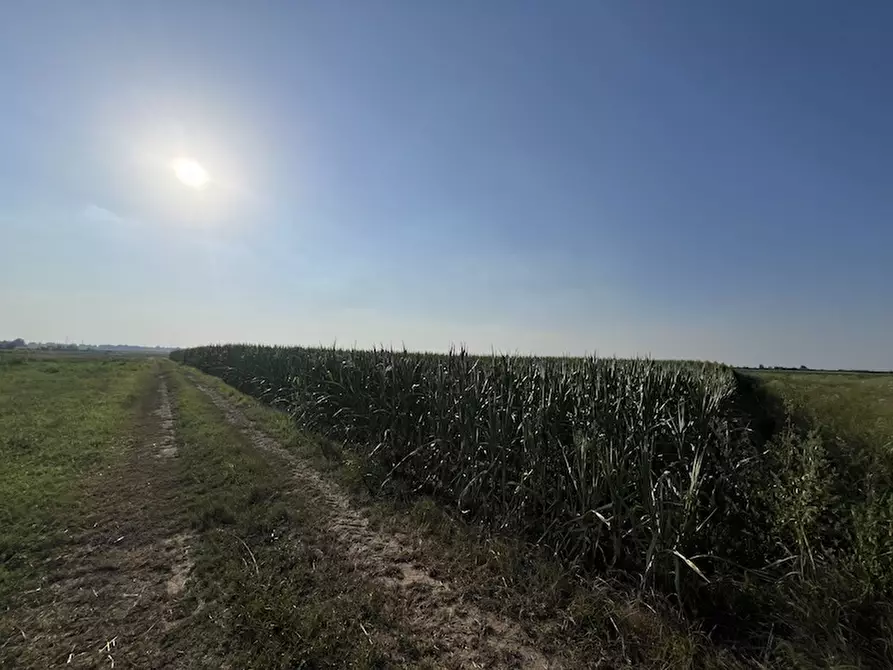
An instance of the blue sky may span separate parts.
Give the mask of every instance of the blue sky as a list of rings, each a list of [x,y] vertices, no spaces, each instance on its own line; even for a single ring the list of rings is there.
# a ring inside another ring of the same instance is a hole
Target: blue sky
[[[750,364],[893,368],[893,40],[893,5],[888,2],[663,2],[525,1],[375,2],[198,3],[36,2],[5,8],[0,36],[0,338],[181,345],[223,341],[398,346],[440,350],[462,342],[475,350],[696,358]],[[199,191],[177,181],[169,163],[182,155],[200,162],[212,179]]]

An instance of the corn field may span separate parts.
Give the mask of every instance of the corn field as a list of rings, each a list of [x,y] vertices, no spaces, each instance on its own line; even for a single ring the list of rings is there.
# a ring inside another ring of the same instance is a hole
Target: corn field
[[[619,569],[638,576],[644,586],[668,586],[681,596],[684,589],[708,582],[728,564],[766,564],[764,541],[754,524],[758,514],[747,482],[760,456],[740,404],[735,372],[715,364],[584,358],[475,357],[461,351],[443,355],[399,352],[225,345],[174,351],[173,359],[217,376],[242,391],[287,410],[304,428],[344,442],[364,455],[374,487],[406,494],[423,494],[458,507],[466,517],[504,533],[518,534],[581,566]]]

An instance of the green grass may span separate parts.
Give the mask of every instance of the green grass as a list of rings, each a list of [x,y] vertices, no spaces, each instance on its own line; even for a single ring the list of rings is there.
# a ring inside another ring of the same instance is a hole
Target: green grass
[[[0,365],[17,360],[28,361],[44,361],[48,360],[65,361],[104,360],[133,360],[157,358],[165,355],[154,352],[144,352],[138,351],[130,352],[99,350],[50,350],[20,348],[9,350],[0,350]]]
[[[379,587],[355,572],[321,524],[316,501],[295,490],[287,468],[261,452],[167,361],[137,359],[4,357],[0,358],[0,634],[0,666],[43,668],[63,664],[71,652],[78,663],[94,657],[106,662],[99,636],[119,637],[115,658],[167,667],[310,668],[428,667],[420,660],[427,641],[416,641],[393,614],[395,608]],[[162,458],[156,453],[161,419],[156,413],[160,372],[168,382],[178,455]],[[171,565],[171,546],[188,545],[188,579],[180,596],[165,599],[161,594]],[[130,602],[127,588],[137,589],[141,598]]]
[[[814,513],[811,533],[814,542],[820,541],[847,553],[841,556],[860,577],[868,590],[883,592],[893,589],[893,375],[834,373],[772,373],[758,374],[765,391],[782,408],[781,413],[793,427],[792,432],[810,436],[814,446],[810,470]]]
[[[794,660],[803,657],[853,666],[889,667],[893,658],[893,485],[893,375],[878,374],[769,371],[748,373],[757,383],[756,394],[776,425],[767,459],[774,473],[763,493],[770,511],[772,540],[785,545],[796,560],[791,562],[793,576],[776,585],[775,610],[793,642],[781,651]]]
[[[121,455],[139,401],[153,381],[152,362],[130,360],[102,361],[90,359],[30,360],[18,356],[4,355],[0,360],[0,533],[0,602],[14,590],[22,590],[39,575],[35,563],[57,544],[66,522],[78,514],[83,480],[96,474]]]
[[[893,451],[893,375],[881,374],[835,373],[760,372],[752,374],[764,382],[766,390],[783,400],[789,414],[799,415],[811,425],[819,426],[826,438],[840,441],[853,449],[852,457],[857,458],[861,456],[855,449],[867,449],[883,458],[889,458]]]
[[[294,489],[288,468],[258,451],[242,433],[230,425],[209,399],[174,370],[170,378],[180,448],[179,463],[182,470],[178,493],[195,537],[195,565],[186,599],[181,606],[186,612],[201,607],[202,614],[173,645],[182,649],[206,648],[214,657],[225,658],[232,667],[247,668],[367,668],[402,667],[392,659],[419,657],[408,636],[388,615],[389,607],[380,590],[352,571],[320,524],[315,503]]]

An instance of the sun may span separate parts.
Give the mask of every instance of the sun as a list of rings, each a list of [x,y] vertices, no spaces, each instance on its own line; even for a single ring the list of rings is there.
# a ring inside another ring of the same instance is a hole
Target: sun
[[[175,160],[170,164],[178,179],[184,184],[195,189],[203,189],[210,182],[210,177],[205,169],[196,161],[189,158],[182,157]]]

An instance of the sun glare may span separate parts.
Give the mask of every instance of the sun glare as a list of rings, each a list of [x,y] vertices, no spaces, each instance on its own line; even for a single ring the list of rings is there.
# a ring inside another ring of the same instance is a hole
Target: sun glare
[[[186,158],[177,158],[172,163],[172,167],[177,177],[183,184],[196,189],[201,189],[205,187],[210,180],[208,173],[199,163],[192,159]]]

